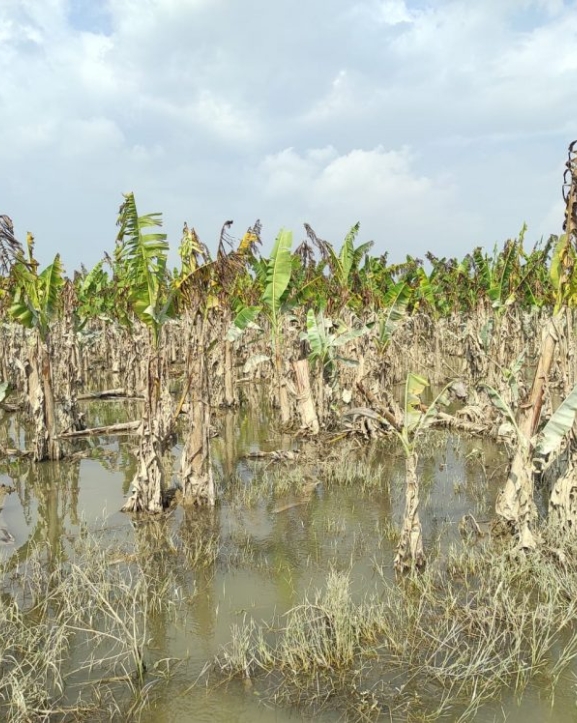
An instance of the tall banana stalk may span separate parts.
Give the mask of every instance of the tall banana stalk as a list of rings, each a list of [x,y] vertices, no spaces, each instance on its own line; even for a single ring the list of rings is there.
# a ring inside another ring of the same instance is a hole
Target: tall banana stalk
[[[38,274],[38,263],[34,257],[34,237],[28,232],[27,239],[27,259],[22,248],[12,235],[11,274],[13,282],[13,297],[9,312],[12,319],[32,332],[29,349],[29,361],[26,366],[28,399],[35,426],[33,457],[35,461],[61,459],[64,453],[59,438],[58,422],[53,384],[51,352],[51,325],[58,313],[61,289],[64,285],[64,271],[59,254],[55,256],[53,263]],[[0,242],[5,241],[5,234],[1,235]]]
[[[206,330],[208,325],[205,317],[198,312],[193,318],[190,339],[189,357],[187,361],[187,376],[195,382],[189,385],[188,391],[190,428],[185,438],[180,464],[184,506],[203,505],[214,506],[216,497],[215,493],[210,444],[211,401],[206,346],[207,348]]]
[[[517,534],[521,548],[531,549],[536,546],[534,527],[536,511],[533,495],[532,459],[534,450],[534,437],[540,421],[546,386],[559,335],[571,331],[564,328],[565,315],[564,310],[567,303],[576,303],[572,293],[575,288],[575,251],[577,243],[577,154],[575,150],[577,141],[570,144],[564,180],[564,198],[566,205],[564,233],[557,246],[551,270],[556,293],[555,313],[543,330],[541,350],[531,389],[526,403],[521,406],[518,422],[519,439],[506,483],[498,495],[496,506],[496,513],[511,525]],[[556,513],[562,516],[559,506]]]
[[[445,387],[428,408],[423,407],[420,396],[429,385],[428,379],[412,373],[408,373],[405,384],[403,423],[397,429],[393,427],[394,432],[400,441],[405,455],[405,507],[401,533],[394,562],[395,572],[400,573],[422,569],[426,563],[419,510],[419,489],[417,443],[419,434],[430,425],[437,414],[439,404],[447,404],[447,391],[450,384]]]
[[[132,492],[122,510],[129,512],[157,513],[163,510],[164,476],[160,457],[163,446],[172,431],[172,413],[167,387],[166,369],[160,355],[160,342],[163,325],[172,315],[173,295],[168,288],[166,268],[168,249],[165,233],[147,232],[148,228],[161,226],[161,214],[155,213],[139,217],[133,193],[127,193],[119,212],[118,224],[120,228],[117,239],[117,271],[127,286],[129,303],[136,317],[146,325],[150,333],[150,342],[147,361],[146,401],[142,421],[138,468],[133,483]]]
[[[281,230],[277,237],[269,260],[266,267],[266,285],[262,298],[263,306],[270,322],[272,347],[275,373],[275,381],[281,414],[281,421],[284,426],[290,422],[290,408],[281,352],[281,335],[282,325],[281,300],[287,289],[291,278],[292,268],[291,248],[292,244],[292,232]]]

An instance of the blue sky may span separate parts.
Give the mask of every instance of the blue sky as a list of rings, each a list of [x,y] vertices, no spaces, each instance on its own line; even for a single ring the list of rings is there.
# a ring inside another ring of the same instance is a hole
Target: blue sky
[[[274,0],[2,0],[0,7],[0,128],[2,143],[0,212],[12,216],[19,238],[32,230],[43,264],[61,251],[69,274],[82,262],[89,267],[114,247],[116,213],[124,192],[134,190],[140,213],[162,211],[172,248],[176,251],[185,219],[213,249],[223,222],[233,218],[237,238],[259,217],[269,244],[281,226],[292,228],[297,242],[303,235],[302,223],[309,222],[319,236],[338,244],[355,221],[361,221],[360,241],[374,239],[375,251],[399,262],[407,254],[463,255],[478,244],[489,248],[516,234],[526,220],[529,244],[559,230],[563,215],[560,188],[567,147],[577,134],[577,2],[557,0],[441,0],[437,2],[393,0]]]

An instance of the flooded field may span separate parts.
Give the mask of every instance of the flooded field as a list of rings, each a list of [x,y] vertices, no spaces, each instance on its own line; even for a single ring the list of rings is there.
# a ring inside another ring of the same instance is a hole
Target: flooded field
[[[186,721],[258,722],[362,720],[459,720],[461,716],[478,721],[574,721],[576,697],[573,662],[556,670],[555,644],[539,662],[541,674],[498,684],[499,695],[484,703],[473,716],[454,675],[455,703],[451,704],[445,682],[433,670],[443,649],[440,641],[434,660],[420,661],[411,680],[410,668],[399,664],[403,651],[383,653],[384,626],[365,642],[364,654],[338,660],[334,672],[321,665],[311,678],[286,669],[276,648],[276,662],[265,667],[266,654],[251,652],[251,644],[274,648],[296,611],[328,608],[328,590],[338,587],[352,616],[367,607],[404,601],[393,575],[393,561],[403,512],[405,467],[401,449],[388,440],[361,447],[352,440],[297,441],[272,433],[267,415],[228,412],[215,417],[214,456],[220,502],[214,510],[176,508],[160,520],[138,523],[120,512],[136,465],[132,438],[94,438],[84,444],[91,457],[32,465],[26,458],[1,461],[0,483],[15,489],[5,496],[0,519],[4,531],[2,593],[5,606],[16,601],[23,608],[61,584],[85,589],[96,598],[91,630],[85,621],[74,623],[62,649],[62,677],[37,680],[36,703],[27,709],[12,701],[12,720],[42,720],[42,695],[49,694],[56,712],[48,720],[131,720],[178,723]],[[458,560],[474,542],[464,541],[460,521],[469,514],[482,526],[491,518],[495,496],[508,467],[506,453],[491,442],[431,431],[420,449],[421,517],[431,573],[444,569],[448,558]],[[3,440],[26,436],[13,414],[0,418]],[[112,402],[92,405],[92,425],[120,412]],[[55,596],[54,606],[46,612],[59,622],[62,603]],[[239,675],[234,669],[247,654],[247,670]],[[313,615],[307,641],[319,621]],[[56,584],[46,571],[60,571]],[[102,581],[102,596],[99,600],[95,580]],[[413,600],[429,593],[414,589]],[[566,656],[577,656],[570,643]],[[91,579],[91,565],[99,570]],[[407,656],[415,655],[407,642]],[[26,624],[37,625],[34,616]]]

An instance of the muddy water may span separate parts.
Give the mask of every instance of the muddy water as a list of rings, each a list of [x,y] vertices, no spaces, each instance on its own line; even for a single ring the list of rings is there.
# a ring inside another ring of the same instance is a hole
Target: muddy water
[[[5,498],[0,521],[14,540],[0,546],[0,557],[10,565],[25,559],[34,545],[45,545],[50,557],[62,558],[70,540],[89,531],[107,541],[130,541],[156,560],[161,573],[163,564],[176,582],[162,611],[150,614],[147,659],[163,670],[170,668],[170,677],[156,679],[149,689],[149,705],[139,718],[146,723],[182,723],[192,721],[282,723],[292,721],[335,721],[339,713],[313,714],[262,703],[262,689],[239,682],[218,686],[194,685],[206,665],[231,638],[231,628],[251,618],[260,623],[278,618],[324,585],[328,569],[350,570],[354,593],[360,599],[372,586],[377,568],[392,571],[394,536],[403,508],[404,460],[388,445],[373,445],[368,451],[374,472],[366,487],[358,480],[335,484],[324,474],[322,464],[315,468],[319,484],[305,496],[294,496],[289,487],[280,494],[250,492],[259,468],[270,462],[247,462],[242,456],[254,450],[289,449],[295,445],[289,438],[272,438],[266,415],[225,415],[219,420],[220,436],[213,441],[222,502],[214,513],[200,511],[192,521],[177,511],[163,523],[152,544],[145,527],[133,528],[129,519],[119,511],[134,472],[133,440],[94,439],[84,444],[91,458],[33,466],[26,461],[0,466],[0,483],[14,485],[16,492]],[[458,537],[457,523],[465,513],[473,513],[479,522],[488,517],[507,464],[503,453],[487,442],[432,435],[421,456],[422,510],[426,548]],[[481,721],[507,720],[511,722],[574,721],[576,716],[574,681],[569,679],[557,689],[554,711],[539,699],[538,691],[527,692],[520,704],[511,696],[486,707],[475,719]],[[103,403],[92,408],[91,425],[118,421],[118,410]],[[25,444],[26,429],[4,418],[0,434]],[[194,551],[200,535],[215,542],[214,558],[204,550]],[[173,553],[177,542],[189,551],[190,568],[183,567],[182,557]],[[294,472],[289,465],[278,469],[287,476]]]

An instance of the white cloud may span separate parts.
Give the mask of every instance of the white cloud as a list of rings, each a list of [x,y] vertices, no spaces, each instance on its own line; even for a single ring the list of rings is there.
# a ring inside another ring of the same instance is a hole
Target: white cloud
[[[255,118],[250,118],[244,109],[237,107],[207,90],[203,90],[200,94],[198,99],[194,106],[194,113],[198,121],[208,130],[213,132],[226,141],[252,142],[257,134],[257,124]]]
[[[386,239],[385,246],[397,258],[403,258],[405,253],[424,254],[431,236],[443,238],[441,245],[437,244],[437,253],[450,255],[452,244],[456,243],[466,222],[472,230],[480,227],[478,213],[470,213],[467,219],[460,206],[460,199],[451,179],[442,176],[428,177],[415,171],[415,157],[409,149],[387,150],[380,146],[370,150],[356,149],[340,155],[333,147],[310,150],[300,154],[293,149],[287,149],[266,158],[259,168],[265,195],[279,200],[292,218],[309,221],[321,236],[336,239],[342,238],[352,224],[360,220],[364,238]],[[412,244],[408,245],[402,240],[411,238]]]
[[[133,188],[142,209],[166,210],[168,227],[180,228],[184,219],[204,230],[203,239],[215,238],[224,218],[234,217],[241,226],[260,216],[273,236],[279,222],[309,223],[339,237],[357,219],[378,244],[421,255],[425,246],[459,254],[486,240],[488,246],[518,230],[524,218],[537,235],[559,214],[560,163],[574,131],[577,114],[577,2],[556,0],[443,0],[427,4],[413,0],[333,0],[330,9],[320,0],[305,3],[220,0],[87,0],[72,14],[69,0],[1,0],[0,7],[0,123],[6,172],[0,179],[1,211],[55,244],[69,244],[70,264],[91,263],[113,233],[119,193]],[[74,230],[91,204],[97,204],[100,221],[87,231],[99,241],[79,247]],[[70,234],[54,220],[70,218]]]
[[[392,26],[404,23],[411,23],[413,20],[413,14],[408,8],[406,4],[403,0],[382,0],[376,4],[375,13],[377,21]]]

